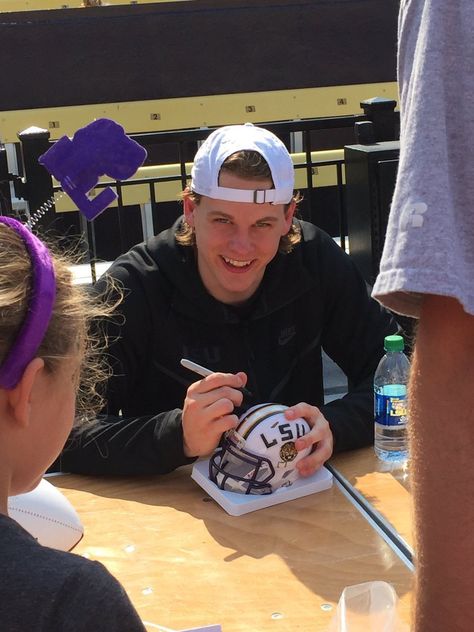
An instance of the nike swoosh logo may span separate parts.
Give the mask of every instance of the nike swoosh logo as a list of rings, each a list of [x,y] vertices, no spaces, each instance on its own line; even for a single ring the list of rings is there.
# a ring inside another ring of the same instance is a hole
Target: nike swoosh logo
[[[290,331],[292,332],[287,332],[279,335],[278,343],[281,347],[285,345],[294,337],[296,333],[295,331]]]

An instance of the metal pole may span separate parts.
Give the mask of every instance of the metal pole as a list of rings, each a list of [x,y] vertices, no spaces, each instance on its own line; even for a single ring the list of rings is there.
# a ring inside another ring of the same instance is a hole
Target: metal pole
[[[23,164],[24,180],[23,197],[28,203],[30,215],[36,211],[45,203],[53,198],[53,189],[51,177],[45,168],[38,163],[38,158],[50,148],[49,140],[50,134],[48,130],[36,127],[31,127],[17,134],[21,144],[21,155]],[[54,218],[53,214],[49,214],[42,218],[40,224],[45,228],[49,226]],[[55,211],[54,204],[50,210]]]

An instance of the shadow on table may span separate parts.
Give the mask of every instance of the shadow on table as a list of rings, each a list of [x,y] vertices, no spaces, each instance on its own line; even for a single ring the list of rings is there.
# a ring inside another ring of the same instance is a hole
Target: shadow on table
[[[244,556],[259,559],[269,556],[277,556],[283,560],[295,577],[311,591],[332,602],[338,602],[341,591],[345,586],[378,579],[389,579],[400,597],[408,590],[407,570],[396,556],[336,487],[315,494],[236,517],[229,515],[190,478],[191,468],[187,466],[167,475],[152,477],[122,478],[102,478],[72,475],[59,476],[50,480],[60,488],[90,493],[103,498],[118,499],[155,507],[171,508],[202,521],[213,540],[221,546],[232,551],[222,559],[224,564],[230,564]],[[374,569],[381,569],[389,575],[383,577],[374,577]],[[134,519],[133,510],[130,510],[130,520]],[[175,532],[179,538],[179,528]]]

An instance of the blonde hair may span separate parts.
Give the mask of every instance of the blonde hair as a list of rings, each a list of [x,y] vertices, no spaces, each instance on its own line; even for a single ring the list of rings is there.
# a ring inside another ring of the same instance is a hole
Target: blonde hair
[[[225,171],[246,179],[259,180],[271,180],[273,184],[271,171],[266,161],[258,152],[251,150],[242,150],[231,155],[222,163],[221,172]],[[298,225],[293,222],[288,233],[280,238],[279,252],[284,253],[289,253],[301,240],[301,233]],[[175,239],[180,245],[191,246],[195,245],[195,238],[193,229],[184,221],[175,234]],[[199,205],[202,197],[201,195],[187,188],[181,195],[182,199],[188,198],[192,200],[194,204]],[[285,214],[293,201],[296,205],[301,202],[302,197],[298,191],[293,197],[291,202],[285,206]]]
[[[77,357],[81,364],[77,400],[78,420],[93,416],[103,407],[103,399],[100,386],[107,380],[109,373],[102,351],[105,347],[105,342],[99,322],[112,314],[118,301],[113,305],[109,299],[110,291],[100,297],[95,295],[85,286],[74,284],[68,261],[65,256],[52,252],[52,247],[48,244],[54,268],[56,287],[55,302],[46,333],[35,356],[44,359],[46,371],[55,372],[66,358]],[[33,279],[33,273],[31,260],[22,238],[12,229],[0,222],[0,364],[3,362],[25,319],[30,301]],[[94,320],[95,327],[91,327]]]

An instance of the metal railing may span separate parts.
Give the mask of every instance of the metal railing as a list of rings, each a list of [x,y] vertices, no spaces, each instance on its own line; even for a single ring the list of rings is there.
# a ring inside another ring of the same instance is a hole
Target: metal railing
[[[298,189],[304,194],[304,201],[300,208],[301,217],[325,228],[322,216],[323,211],[331,218],[333,236],[339,237],[341,247],[346,250],[347,221],[344,186],[344,159],[342,150],[328,152],[321,146],[320,133],[327,135],[336,130],[340,130],[355,143],[360,142],[362,134],[368,134],[371,141],[394,139],[398,132],[398,115],[394,110],[395,103],[387,108],[387,101],[378,99],[376,103],[361,104],[365,114],[349,116],[265,123],[259,124],[274,133],[286,144],[293,158]],[[160,167],[156,167],[154,175],[144,175],[152,168],[146,167],[138,171],[135,177],[127,181],[101,181],[96,185],[96,189],[112,186],[117,192],[116,208],[109,215],[108,221],[115,226],[107,228],[108,237],[113,240],[116,251],[115,256],[127,250],[135,243],[167,227],[156,220],[164,204],[168,205],[168,225],[182,213],[176,195],[172,202],[158,194],[166,183],[176,183],[178,189],[184,189],[189,179],[192,158],[200,142],[210,134],[211,128],[154,133],[136,134],[131,137],[145,147],[152,156],[158,150],[174,148],[172,161],[162,163],[161,167],[167,166],[166,173],[160,174]],[[37,158],[50,146],[49,133],[44,129],[34,134],[19,134],[22,147],[24,177],[17,184],[17,194],[28,200],[31,213],[36,210],[35,204],[48,200],[61,189],[52,183],[49,173],[30,168],[37,163]],[[80,220],[79,237],[84,243],[84,260],[90,264],[92,279],[96,278],[95,263],[102,258],[99,251],[97,228],[99,218],[90,223]],[[136,186],[141,187],[140,209],[141,213],[141,230],[137,230],[136,212],[135,217],[135,231],[130,231],[126,228],[130,206],[128,190]],[[331,191],[330,208],[321,210],[321,201],[318,196],[323,189]],[[332,174],[328,179],[327,173],[322,185],[318,184],[325,168],[333,169]],[[45,215],[42,228],[47,229],[52,218]],[[386,116],[389,109],[392,116]]]

